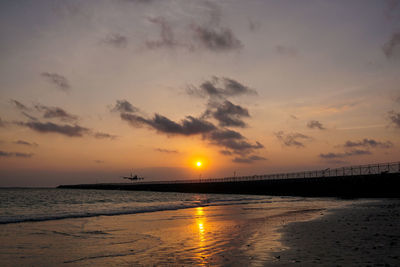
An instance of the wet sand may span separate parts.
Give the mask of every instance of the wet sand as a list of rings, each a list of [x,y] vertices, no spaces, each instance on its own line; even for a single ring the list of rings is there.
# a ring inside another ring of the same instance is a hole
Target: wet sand
[[[282,198],[281,200],[262,203],[203,207],[129,215],[109,216],[37,222],[31,222],[0,225],[0,266],[7,266],[194,266],[264,266],[281,262],[274,256],[289,248],[287,244],[281,242],[283,233],[278,230],[289,222],[306,221],[320,216],[329,209],[342,207],[350,202],[331,199],[314,199]]]
[[[387,200],[372,200],[367,203],[358,203],[347,207],[343,209],[332,210],[327,215],[308,222],[298,222],[283,226],[280,231],[283,235],[281,240],[283,245],[290,249],[273,254],[277,260],[267,265],[274,266],[286,266],[290,265],[305,266],[400,266],[400,200]]]

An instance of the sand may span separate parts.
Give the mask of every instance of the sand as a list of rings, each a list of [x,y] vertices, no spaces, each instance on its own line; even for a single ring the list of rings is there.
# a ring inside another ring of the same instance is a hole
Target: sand
[[[281,240],[282,244],[290,248],[280,253],[274,253],[277,261],[267,265],[276,266],[286,266],[292,264],[300,266],[400,266],[400,200],[364,200],[368,203],[357,203],[343,209],[332,210],[327,215],[311,221],[292,223],[284,226],[280,231],[283,235]]]

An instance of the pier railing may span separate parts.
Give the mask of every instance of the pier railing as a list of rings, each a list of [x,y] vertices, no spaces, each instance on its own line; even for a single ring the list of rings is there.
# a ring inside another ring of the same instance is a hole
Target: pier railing
[[[389,163],[384,163],[363,165],[351,166],[336,168],[330,168],[319,170],[285,173],[243,176],[232,177],[216,178],[198,179],[184,180],[166,181],[144,182],[138,182],[141,184],[164,183],[162,184],[171,183],[201,183],[224,182],[234,182],[247,181],[268,180],[281,179],[316,178],[332,177],[343,176],[349,176],[372,175],[390,173],[400,173],[400,162],[393,162]]]

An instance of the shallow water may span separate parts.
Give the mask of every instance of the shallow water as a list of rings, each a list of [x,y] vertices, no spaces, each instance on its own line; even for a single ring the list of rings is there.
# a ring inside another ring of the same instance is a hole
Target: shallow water
[[[333,199],[309,199],[303,198],[235,195],[192,194],[110,191],[42,189],[14,189],[14,191],[2,191],[2,201],[8,196],[7,204],[1,201],[0,250],[0,266],[7,266],[132,266],[177,266],[192,266],[262,266],[275,260],[271,253],[285,249],[280,242],[280,234],[277,229],[288,222],[306,220],[324,213],[326,209],[342,206],[347,202]],[[115,216],[98,216],[101,214]]]

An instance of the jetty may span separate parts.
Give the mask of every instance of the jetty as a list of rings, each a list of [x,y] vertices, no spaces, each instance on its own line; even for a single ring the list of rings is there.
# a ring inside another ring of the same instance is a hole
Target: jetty
[[[331,169],[331,168],[320,170],[247,176],[201,179],[165,181],[152,181],[129,183],[101,183],[93,184],[61,185],[57,188],[72,189],[126,190],[141,191],[200,193],[239,194],[250,194],[284,196],[327,197],[360,198],[360,197],[371,198],[381,197],[396,198],[400,198],[400,162],[393,162],[389,163],[385,163],[351,166]]]

